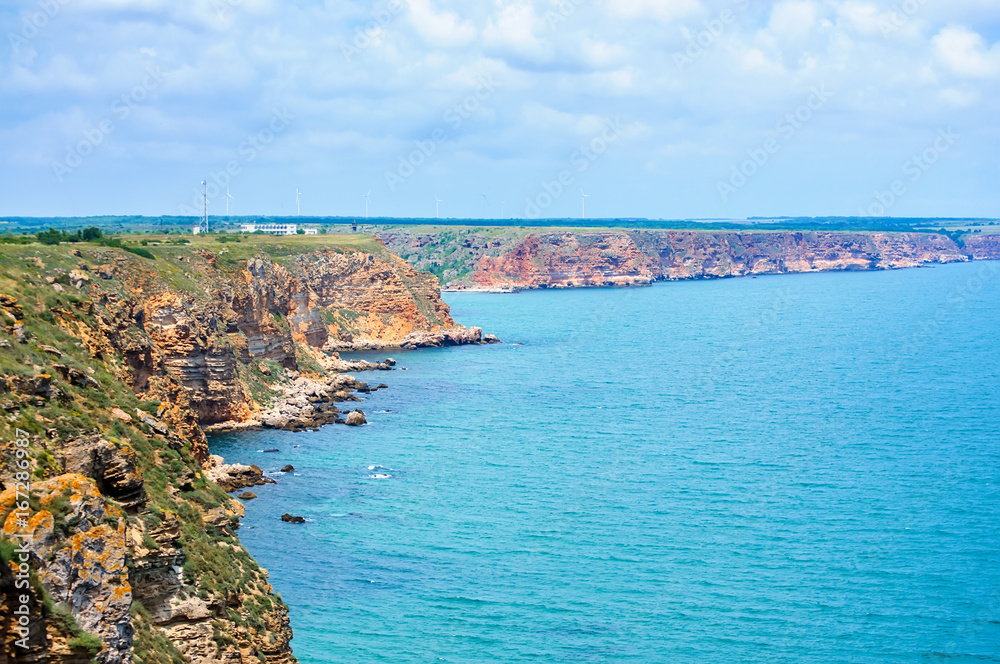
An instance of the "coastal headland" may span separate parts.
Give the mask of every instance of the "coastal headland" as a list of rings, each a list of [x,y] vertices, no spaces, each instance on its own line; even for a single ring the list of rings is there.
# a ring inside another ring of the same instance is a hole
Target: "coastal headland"
[[[95,662],[110,664],[169,662],[294,662],[287,609],[236,535],[245,508],[227,492],[269,481],[258,468],[229,465],[209,453],[205,430],[233,428],[305,429],[326,424],[361,425],[366,418],[355,402],[385,383],[368,384],[346,372],[389,372],[395,363],[346,361],[336,351],[357,348],[404,348],[485,343],[481,329],[456,326],[432,276],[415,270],[369,236],[219,238],[146,235],[117,245],[88,242],[0,244],[0,515],[4,531],[0,543],[0,632],[3,636],[2,661]]]
[[[826,271],[895,269],[972,260],[1000,259],[1000,235],[915,232],[716,230],[712,231],[655,229],[633,230],[580,228],[550,229],[541,228],[436,226],[419,227],[387,226],[377,233],[387,247],[420,269],[435,272],[446,289],[497,292],[526,289],[649,285],[654,282]]]

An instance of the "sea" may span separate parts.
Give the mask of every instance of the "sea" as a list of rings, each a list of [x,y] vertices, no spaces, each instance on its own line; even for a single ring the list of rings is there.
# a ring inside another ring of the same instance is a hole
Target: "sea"
[[[895,271],[822,273],[664,283],[645,288],[550,290],[505,294],[446,293],[455,320],[498,335],[504,344],[357,355],[398,360],[395,371],[357,374],[363,380],[390,385],[360,402],[370,424],[297,433],[265,431],[216,436],[210,446],[229,461],[258,464],[278,480],[249,501],[240,536],[290,608],[294,652],[301,663],[664,662],[1000,662],[1000,262],[978,262]],[[306,524],[283,523],[283,513],[305,516]]]

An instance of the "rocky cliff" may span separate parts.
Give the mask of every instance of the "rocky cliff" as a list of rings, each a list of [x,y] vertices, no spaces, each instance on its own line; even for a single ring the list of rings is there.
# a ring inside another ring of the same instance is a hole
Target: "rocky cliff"
[[[359,410],[344,417],[334,405],[369,387],[336,371],[391,367],[347,363],[321,349],[363,343],[387,347],[480,342],[481,330],[456,327],[439,295],[435,278],[420,273],[376,244],[325,246],[322,240],[256,238],[223,245],[210,238],[196,238],[194,247],[157,240],[145,242],[154,259],[91,244],[0,246],[0,441],[0,636],[0,662],[98,662],[105,664],[294,662],[287,609],[236,535],[243,509],[215,480],[236,489],[230,473],[247,473],[263,482],[259,470],[224,466],[209,454],[203,427],[236,423],[294,428],[328,422],[364,422]]]
[[[729,231],[718,232],[653,230],[635,231],[587,231],[533,232],[511,229],[446,229],[437,234],[408,232],[397,228],[381,233],[388,246],[421,267],[435,271],[449,288],[480,288],[489,289],[643,285],[658,281],[817,271],[890,269],[1000,256],[994,236],[966,236],[970,245],[963,249],[947,236],[929,233]]]
[[[974,260],[1000,260],[1000,234],[990,234],[986,235],[977,234],[964,237],[964,249]]]

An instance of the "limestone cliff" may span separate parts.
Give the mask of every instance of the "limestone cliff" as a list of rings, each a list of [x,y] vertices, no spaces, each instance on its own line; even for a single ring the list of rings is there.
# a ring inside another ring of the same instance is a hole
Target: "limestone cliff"
[[[978,234],[966,236],[964,239],[964,250],[968,252],[971,257],[976,260],[1000,260],[1000,234],[990,234],[986,235]]]
[[[410,259],[416,265],[434,270],[449,288],[547,288],[645,285],[656,281],[818,271],[890,269],[977,259],[1000,255],[992,236],[967,236],[969,248],[963,249],[947,236],[928,233],[853,232],[720,231],[672,231],[666,230],[529,232],[523,229],[448,229],[436,235],[393,230],[381,234],[387,245]]]
[[[456,327],[432,277],[420,273],[376,244],[336,246],[321,240],[254,238],[226,245],[205,237],[188,246],[163,239],[146,243],[155,261],[113,248],[85,244],[52,246],[28,245],[0,247],[0,461],[0,636],[0,661],[121,664],[294,663],[287,609],[235,535],[244,509],[212,480],[219,475],[201,427],[222,423],[281,420],[270,407],[293,392],[299,402],[290,428],[341,419],[332,404],[369,388],[349,377],[327,375],[356,366],[322,353],[321,347],[358,341],[397,347],[425,337],[477,342],[482,332]]]

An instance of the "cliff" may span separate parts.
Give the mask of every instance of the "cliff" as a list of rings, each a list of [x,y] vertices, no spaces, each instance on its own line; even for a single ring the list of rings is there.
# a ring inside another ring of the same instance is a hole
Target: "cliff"
[[[754,231],[750,232],[577,230],[532,232],[521,229],[448,229],[435,233],[417,233],[395,228],[381,234],[387,245],[418,266],[434,271],[448,287],[492,289],[646,285],[657,281],[819,271],[892,269],[1000,256],[995,236],[965,236],[969,246],[963,249],[947,236],[928,233]]]
[[[421,274],[374,242],[351,236],[335,244],[320,238],[254,238],[223,244],[210,237],[195,238],[191,246],[159,237],[145,243],[154,260],[117,249],[86,244],[0,246],[0,429],[0,559],[0,662],[98,662],[106,664],[294,662],[287,609],[236,535],[244,508],[221,489],[215,478],[233,490],[229,467],[209,455],[203,427],[231,422],[292,428],[344,420],[336,404],[369,387],[336,371],[390,367],[347,363],[320,350],[361,342],[388,347],[415,344],[480,342],[481,330],[456,327],[440,297],[434,277]]]
[[[1000,234],[977,234],[964,237],[964,249],[974,260],[1000,260]]]

